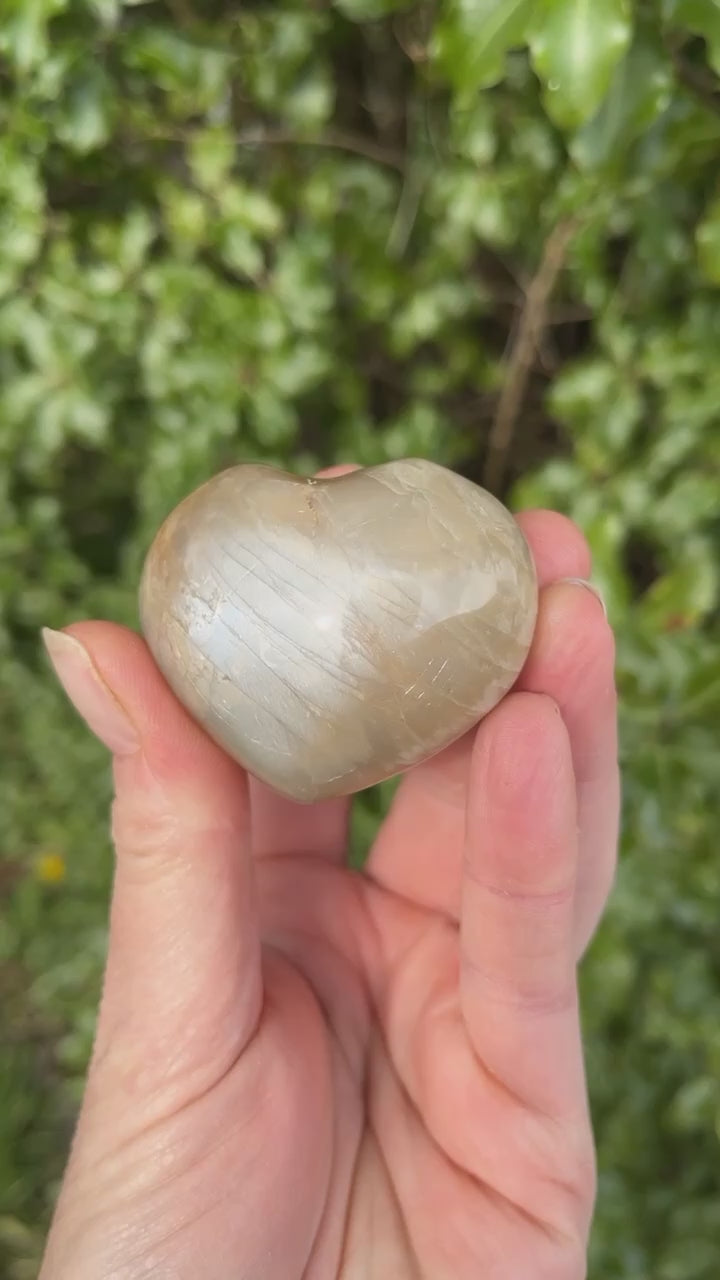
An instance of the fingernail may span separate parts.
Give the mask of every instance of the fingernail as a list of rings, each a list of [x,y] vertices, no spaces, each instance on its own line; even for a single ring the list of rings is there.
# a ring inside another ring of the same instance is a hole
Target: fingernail
[[[64,632],[43,628],[41,633],[43,642],[57,677],[71,702],[94,734],[113,754],[128,755],[138,750],[141,744],[140,737],[131,719],[100,674],[82,643],[74,637]]]
[[[606,619],[608,619],[608,612],[603,595],[597,586],[588,580],[577,577],[566,577],[559,580],[559,582],[584,587],[594,595],[599,602],[603,610]]]

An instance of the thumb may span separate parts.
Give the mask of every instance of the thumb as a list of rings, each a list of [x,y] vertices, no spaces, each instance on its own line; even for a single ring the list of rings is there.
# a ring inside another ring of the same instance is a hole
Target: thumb
[[[115,793],[112,820],[116,857],[106,972],[90,1075],[109,1072],[121,1089],[131,1090],[135,1104],[160,1096],[164,1105],[182,1106],[221,1078],[246,1046],[259,1021],[262,1000],[260,950],[249,839],[249,810],[246,775],[210,740],[181,707],[155,665],[143,640],[131,630],[104,622],[82,622],[62,632],[44,630],[43,639],[56,674],[77,711],[113,755]]]

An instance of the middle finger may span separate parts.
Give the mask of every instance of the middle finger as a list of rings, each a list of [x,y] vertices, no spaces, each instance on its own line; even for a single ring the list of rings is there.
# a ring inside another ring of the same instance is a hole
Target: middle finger
[[[374,880],[384,887],[419,904],[457,919],[459,911],[469,767],[476,729],[472,730],[455,744],[409,772],[402,781],[370,855],[367,870]],[[551,511],[533,511],[520,514],[517,519],[531,547],[541,589],[541,614],[547,585],[564,577],[586,578],[590,571],[590,553],[583,535],[571,521]],[[543,653],[548,643],[547,628],[543,628]],[[590,595],[583,588],[574,588],[578,595]],[[555,697],[552,688],[544,691]],[[538,669],[542,675],[543,658]]]

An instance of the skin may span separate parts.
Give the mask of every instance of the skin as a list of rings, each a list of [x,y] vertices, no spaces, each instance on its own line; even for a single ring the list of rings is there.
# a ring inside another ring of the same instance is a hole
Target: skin
[[[593,593],[560,579],[589,575],[589,551],[579,531],[560,515],[535,510],[519,517],[538,567],[542,603],[533,648],[517,686],[471,735],[405,776],[363,874],[346,866],[348,802],[336,799],[301,808],[245,776],[186,715],[135,633],[101,621],[69,627],[134,725],[140,745],[115,751],[113,833],[117,856],[106,977],[83,1105],[41,1272],[41,1280],[341,1280],[583,1280],[595,1192],[594,1148],[586,1094],[576,981],[577,965],[603,911],[615,869],[619,802],[613,636]]]

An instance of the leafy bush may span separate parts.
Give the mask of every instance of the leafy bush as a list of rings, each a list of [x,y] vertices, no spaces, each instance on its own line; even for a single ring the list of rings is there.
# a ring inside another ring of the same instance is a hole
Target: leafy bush
[[[136,624],[136,586],[143,552],[162,517],[189,489],[232,460],[260,458],[305,471],[335,461],[425,454],[489,484],[512,503],[557,506],[585,528],[618,634],[625,797],[623,859],[612,906],[583,969],[585,1021],[601,1178],[591,1272],[600,1277],[712,1280],[720,1273],[717,1207],[720,1190],[720,866],[712,817],[720,774],[718,621],[720,333],[720,15],[715,0],[427,0],[248,1],[184,0],[5,0],[0,19],[0,637],[2,776],[0,986],[6,1011],[0,1053],[0,1269],[13,1280],[33,1277],[83,1080],[103,958],[110,865],[106,818],[109,788],[105,756],[73,719],[39,656],[38,627],[98,615]],[[356,805],[355,843],[366,847],[386,801],[380,789]]]

